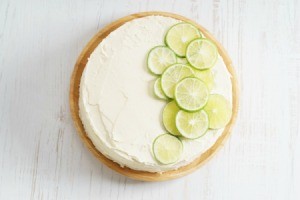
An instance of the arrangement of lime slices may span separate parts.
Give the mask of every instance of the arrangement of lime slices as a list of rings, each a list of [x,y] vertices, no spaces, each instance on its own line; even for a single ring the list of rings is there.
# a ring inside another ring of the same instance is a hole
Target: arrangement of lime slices
[[[163,115],[162,119],[164,127],[168,133],[160,135],[153,141],[152,148],[153,155],[160,164],[171,164],[177,162],[180,158],[183,151],[183,146],[182,139],[197,139],[206,134],[209,129],[219,129],[223,128],[229,123],[232,113],[231,103],[224,97],[218,94],[211,94],[215,85],[213,72],[209,69],[214,66],[219,56],[217,47],[213,42],[203,36],[201,32],[196,27],[189,23],[182,22],[171,27],[167,32],[165,39],[166,46],[156,46],[149,51],[147,62],[149,70],[154,74],[158,76],[154,83],[154,93],[157,98],[168,101],[163,110]]]

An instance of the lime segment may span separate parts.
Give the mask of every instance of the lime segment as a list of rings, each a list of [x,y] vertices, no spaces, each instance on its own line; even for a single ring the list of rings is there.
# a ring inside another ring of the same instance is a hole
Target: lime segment
[[[150,50],[147,61],[148,67],[151,72],[158,75],[162,74],[165,69],[169,66],[177,62],[176,56],[174,52],[172,50],[167,47],[163,46],[157,46]]]
[[[182,111],[179,111],[176,117],[176,125],[178,129],[182,136],[186,137],[184,138],[194,139],[198,138],[205,134],[208,128],[209,121],[208,120],[208,116],[204,110],[199,111],[195,112],[192,113],[181,110]]]
[[[231,104],[224,96],[216,94],[212,94],[209,98],[207,103],[204,109],[207,113],[209,118],[209,128],[213,129],[217,129],[225,127],[227,125],[231,118],[232,112]]]
[[[201,35],[198,29],[194,26],[188,23],[180,23],[171,27],[168,31],[166,35],[165,40],[166,44],[179,56],[181,57],[185,57],[187,47],[190,42],[195,39],[201,37]]]
[[[162,73],[161,82],[162,88],[167,97],[172,98],[174,98],[174,92],[176,84],[181,80],[187,77],[193,76],[193,72],[192,68],[186,65],[182,64],[174,64],[165,70],[163,74]]]
[[[182,143],[177,137],[167,134],[162,134],[155,139],[153,143],[153,153],[156,160],[163,164],[168,164],[175,163],[181,156],[183,151],[183,147]]]
[[[176,116],[179,110],[180,110],[175,101],[170,101],[165,107],[163,111],[163,123],[167,131],[171,133],[173,135],[179,136],[181,135],[176,127]]]
[[[209,93],[208,89],[205,83],[199,79],[197,78],[186,78],[184,79],[178,83],[175,89],[175,99],[179,107],[185,110],[190,111],[196,111],[201,109],[206,103],[208,99]]]
[[[218,52],[217,48],[214,43],[207,39],[201,38],[199,39],[194,40],[188,45],[187,49],[186,54],[187,59],[191,65],[197,69],[206,69],[210,68],[216,63],[218,56]]]

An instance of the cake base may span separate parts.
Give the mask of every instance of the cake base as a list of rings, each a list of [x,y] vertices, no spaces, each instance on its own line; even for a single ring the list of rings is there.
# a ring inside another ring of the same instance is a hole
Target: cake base
[[[70,108],[72,117],[79,135],[82,140],[89,150],[94,154],[97,159],[110,168],[130,178],[145,181],[160,181],[172,179],[184,176],[194,171],[207,161],[216,151],[222,144],[226,138],[227,138],[236,119],[238,110],[238,92],[236,76],[230,59],[223,47],[206,29],[192,21],[182,16],[170,13],[162,12],[143,12],[130,15],[122,18],[108,25],[97,33],[90,41],[83,50],[78,59],[75,65],[70,84]],[[232,89],[232,103],[233,109],[231,121],[229,123],[225,128],[222,134],[213,146],[191,163],[176,170],[173,170],[161,173],[154,173],[134,170],[126,167],[122,167],[117,163],[109,159],[96,149],[92,142],[87,135],[79,116],[79,107],[78,103],[79,99],[79,89],[81,77],[90,55],[102,40],[113,31],[125,23],[131,20],[152,15],[157,15],[175,18],[176,19],[192,23],[208,38],[214,42],[218,48],[220,56],[221,55],[228,70],[231,75]]]

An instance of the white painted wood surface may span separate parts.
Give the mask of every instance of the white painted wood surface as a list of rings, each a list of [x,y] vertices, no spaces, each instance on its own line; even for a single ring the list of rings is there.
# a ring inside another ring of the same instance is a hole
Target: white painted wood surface
[[[207,199],[220,200],[261,199],[265,200],[300,199],[300,2],[296,0],[232,0],[196,1],[169,0],[161,1],[129,0],[50,1],[46,0],[0,0],[0,196],[0,200],[21,199],[127,199],[133,200],[148,199]],[[222,149],[204,166],[194,173],[177,180],[155,183],[146,183],[127,179],[104,166],[89,153],[80,140],[72,123],[69,111],[68,98],[70,76],[77,57],[90,38],[105,25],[123,16],[133,13],[152,10],[167,11],[177,13],[195,20],[213,33],[228,51],[232,59],[240,81],[241,98],[240,113],[232,135]]]

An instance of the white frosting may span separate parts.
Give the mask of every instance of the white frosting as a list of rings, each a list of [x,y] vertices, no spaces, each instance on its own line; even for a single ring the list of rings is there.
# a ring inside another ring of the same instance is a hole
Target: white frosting
[[[91,55],[88,62],[81,79],[79,104],[80,110],[80,116],[86,131],[95,146],[101,153],[122,166],[126,166],[132,169],[153,172],[160,172],[175,169],[188,164],[211,147],[222,133],[223,129],[215,131],[209,130],[207,134],[199,139],[193,140],[183,140],[184,150],[183,154],[179,161],[174,164],[166,165],[159,164],[154,158],[152,154],[152,142],[159,135],[166,132],[162,124],[162,110],[166,102],[155,98],[153,94],[153,81],[157,78],[148,71],[146,63],[147,54],[152,47],[159,45],[163,45],[164,35],[169,28],[180,21],[172,18],[159,16],[151,16],[137,19],[126,23],[111,33],[102,41]],[[230,75],[221,57],[220,56],[217,63],[212,70],[215,76],[215,86],[212,92],[224,95],[227,99],[232,100],[232,95]]]

